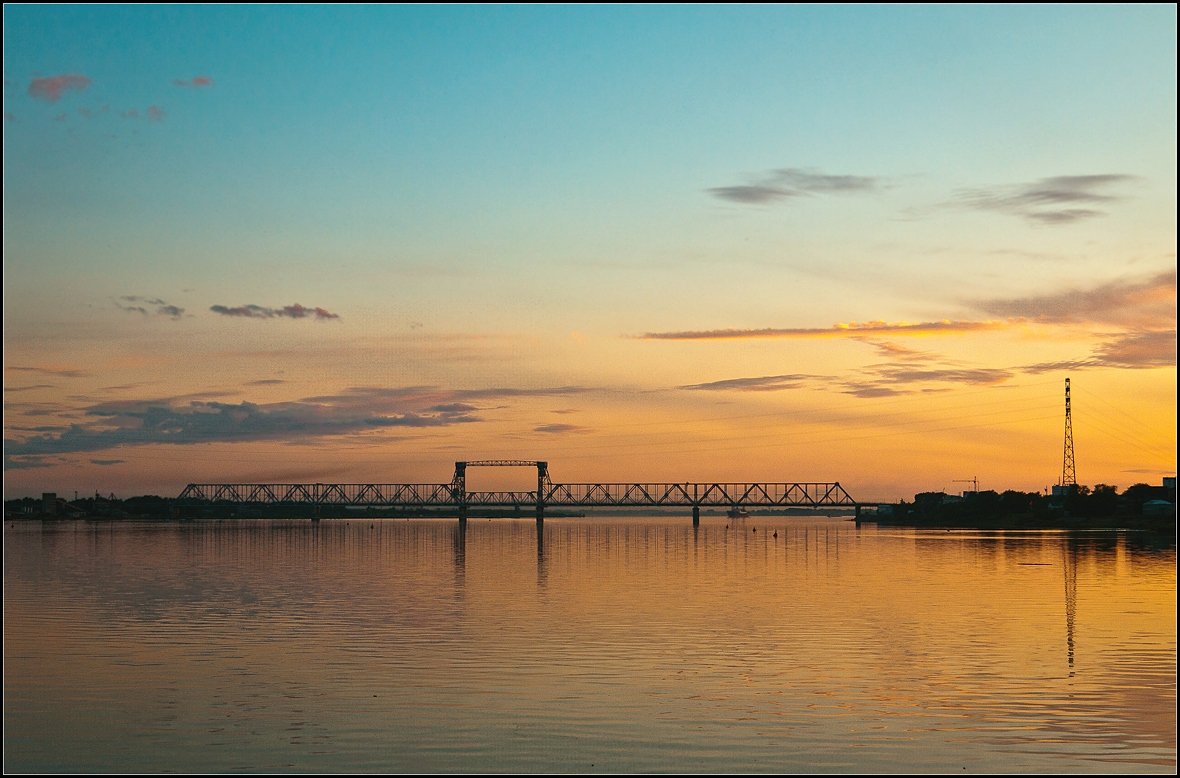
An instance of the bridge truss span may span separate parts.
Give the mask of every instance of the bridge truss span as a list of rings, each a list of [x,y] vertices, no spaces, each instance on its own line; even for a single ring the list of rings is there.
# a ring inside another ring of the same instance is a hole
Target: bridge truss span
[[[701,507],[755,508],[790,508],[859,507],[838,482],[646,482],[554,483],[550,480],[547,462],[519,460],[476,460],[456,462],[450,483],[270,484],[189,484],[178,497],[181,501],[201,503],[297,504],[409,508],[454,508],[462,519],[470,507],[535,507],[539,522],[546,507],[690,507],[696,523]],[[517,491],[468,491],[466,483],[466,468],[476,466],[537,468],[537,490]]]
[[[311,504],[320,505],[448,507],[459,504],[458,496],[451,484],[250,484],[193,484],[186,486],[178,499],[208,502],[223,502],[269,504]]]
[[[551,484],[545,496],[545,505],[641,507],[823,507],[856,506],[855,500],[837,483],[759,483],[685,482],[681,483],[605,483]]]

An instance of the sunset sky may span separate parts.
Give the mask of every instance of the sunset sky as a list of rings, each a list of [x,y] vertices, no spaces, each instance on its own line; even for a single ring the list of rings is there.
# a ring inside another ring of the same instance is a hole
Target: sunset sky
[[[4,496],[178,494],[189,481],[448,482],[456,459],[547,459],[553,481],[836,481],[866,502],[969,488],[1043,490],[1062,477],[1065,377],[1071,378],[1077,478],[1083,485],[1153,483],[1176,472],[1176,6],[794,6],[8,6],[4,7]],[[535,472],[478,471],[470,488],[535,483]]]

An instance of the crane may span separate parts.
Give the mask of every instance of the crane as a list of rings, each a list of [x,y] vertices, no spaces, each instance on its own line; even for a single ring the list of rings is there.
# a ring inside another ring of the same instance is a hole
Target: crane
[[[973,484],[973,491],[978,493],[978,482],[977,477],[973,477],[970,479],[953,479],[954,482],[971,483]]]

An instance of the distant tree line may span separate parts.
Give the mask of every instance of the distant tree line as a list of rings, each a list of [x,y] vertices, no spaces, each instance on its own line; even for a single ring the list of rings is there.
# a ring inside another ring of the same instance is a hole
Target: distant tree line
[[[903,501],[882,511],[880,518],[891,523],[934,524],[956,526],[1006,526],[1065,527],[1086,524],[1111,526],[1113,519],[1121,526],[1175,529],[1175,489],[1139,483],[1129,487],[1120,494],[1115,486],[1099,484],[1092,488],[1081,485],[1067,489],[1061,494],[1046,495],[1039,493],[1010,490],[1000,493],[990,490],[964,493],[962,497],[949,495],[943,492],[918,493],[912,503]],[[1159,504],[1159,500],[1170,503],[1171,507]]]

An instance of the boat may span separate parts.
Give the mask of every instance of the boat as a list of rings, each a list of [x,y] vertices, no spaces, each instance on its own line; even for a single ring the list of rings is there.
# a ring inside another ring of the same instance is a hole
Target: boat
[[[733,519],[748,518],[749,514],[745,509],[735,506],[727,512],[727,517]]]

